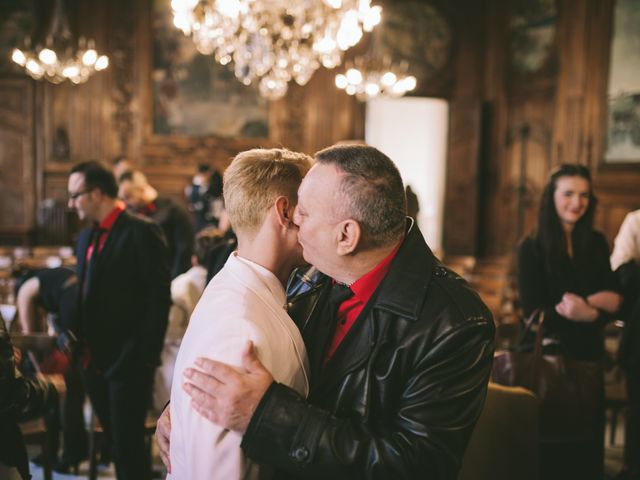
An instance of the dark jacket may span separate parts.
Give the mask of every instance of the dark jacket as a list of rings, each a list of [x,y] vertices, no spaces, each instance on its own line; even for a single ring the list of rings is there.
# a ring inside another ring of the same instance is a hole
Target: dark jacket
[[[166,244],[160,228],[151,221],[125,211],[120,214],[108,235],[91,274],[87,274],[86,252],[92,237],[92,229],[86,229],[79,235],[77,252],[80,306],[77,325],[71,330],[89,346],[92,361],[109,379],[134,374],[136,368],[153,368],[158,365],[167,325],[170,302],[170,284]],[[87,293],[82,295],[86,287]]]
[[[619,291],[617,279],[611,270],[609,248],[605,237],[599,232],[591,231],[588,238],[589,242],[588,257],[572,259],[565,253],[550,265],[534,235],[525,238],[518,250],[518,285],[520,302],[526,318],[537,309],[542,308],[545,314],[544,324],[545,336],[553,338],[561,343],[565,351],[580,360],[595,361],[602,359],[604,352],[604,325],[614,319],[614,315],[601,312],[596,322],[578,322],[567,319],[558,313],[555,308],[566,291],[584,297],[602,290]]]
[[[621,336],[617,359],[624,369],[631,374],[636,374],[640,368],[640,266],[632,260],[618,267],[615,273],[618,277],[624,299],[623,306],[619,314],[624,321],[624,325]]]
[[[318,334],[327,321],[320,313],[331,283],[326,281],[292,300],[290,312],[301,328],[312,366],[311,390],[307,401],[292,390],[280,384],[273,383],[258,406],[243,438],[242,447],[251,459],[277,467],[279,478],[294,477],[338,480],[362,478],[399,479],[417,478],[456,479],[468,440],[484,404],[493,355],[494,326],[490,312],[465,281],[441,265],[430,251],[417,227],[413,227],[393,260],[388,274],[335,354],[323,370],[313,367],[322,360],[327,335]]]
[[[153,203],[156,210],[148,216],[157,223],[162,229],[166,237],[169,253],[169,266],[171,280],[191,268],[191,257],[193,253],[193,248],[195,233],[192,219],[186,208],[179,204],[173,199],[166,197],[157,197]]]

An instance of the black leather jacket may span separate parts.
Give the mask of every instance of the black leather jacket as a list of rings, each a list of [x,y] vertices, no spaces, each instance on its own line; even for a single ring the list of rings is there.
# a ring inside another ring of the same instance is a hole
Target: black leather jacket
[[[330,287],[330,281],[324,281],[292,300],[290,312],[302,331],[312,367],[311,390],[307,400],[281,384],[273,383],[256,409],[241,443],[245,453],[255,461],[276,466],[278,478],[354,479],[359,478],[406,479],[410,478],[456,479],[468,440],[484,403],[493,355],[494,326],[490,312],[465,281],[441,265],[430,251],[417,227],[413,227],[395,257],[389,272],[356,323],[325,368],[312,368],[322,359],[327,336],[322,334],[325,320],[320,313]]]

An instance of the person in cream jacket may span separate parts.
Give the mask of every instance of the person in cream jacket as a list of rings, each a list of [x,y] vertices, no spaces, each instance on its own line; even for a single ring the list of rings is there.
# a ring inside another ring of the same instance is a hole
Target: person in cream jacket
[[[172,480],[257,479],[269,478],[271,472],[247,459],[240,448],[242,435],[214,425],[194,410],[182,386],[185,375],[191,375],[191,367],[199,357],[208,357],[226,362],[241,370],[243,352],[251,341],[258,356],[277,381],[291,387],[306,397],[309,387],[307,374],[308,362],[304,342],[294,323],[285,311],[286,298],[284,285],[293,268],[303,262],[297,238],[297,229],[292,220],[300,181],[310,167],[310,157],[283,149],[256,149],[238,154],[224,174],[223,193],[229,217],[238,238],[238,248],[206,288],[192,315],[177,357],[171,393],[170,412],[172,426],[170,455],[171,471],[167,478]]]

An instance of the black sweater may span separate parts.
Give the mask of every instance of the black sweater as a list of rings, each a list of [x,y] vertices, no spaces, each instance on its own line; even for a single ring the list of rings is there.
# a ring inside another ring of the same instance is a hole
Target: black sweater
[[[603,290],[618,291],[616,279],[611,270],[609,259],[609,250],[607,242],[603,235],[592,230],[590,241],[591,248],[587,258],[575,260],[565,255],[549,268],[548,264],[537,244],[533,236],[526,238],[519,247],[518,256],[518,279],[520,300],[523,311],[527,317],[537,308],[543,308],[545,312],[545,334],[560,340],[567,352],[581,360],[596,360],[601,358],[604,352],[603,327],[612,316],[601,313],[597,321],[590,323],[570,321],[556,312],[555,307],[561,300],[564,293],[569,292],[584,297]]]

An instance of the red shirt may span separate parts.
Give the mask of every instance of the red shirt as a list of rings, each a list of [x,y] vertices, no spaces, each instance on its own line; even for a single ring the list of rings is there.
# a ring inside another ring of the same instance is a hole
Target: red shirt
[[[324,358],[325,365],[333,355],[338,347],[354,324],[367,303],[383,279],[387,274],[390,268],[390,264],[395,257],[402,243],[402,240],[388,256],[383,259],[377,266],[354,282],[350,287],[353,292],[353,296],[341,303],[337,313],[337,326]]]
[[[102,252],[107,237],[116,220],[124,210],[124,205],[121,201],[117,201],[115,207],[100,224],[97,225],[97,228],[103,230],[100,234],[100,237],[98,245],[98,251]],[[92,240],[87,249],[85,260],[88,264],[93,253],[94,243]]]
[[[148,217],[152,215],[156,212],[157,208],[157,207],[154,200],[145,205],[144,206],[137,209],[137,213],[144,216]]]

